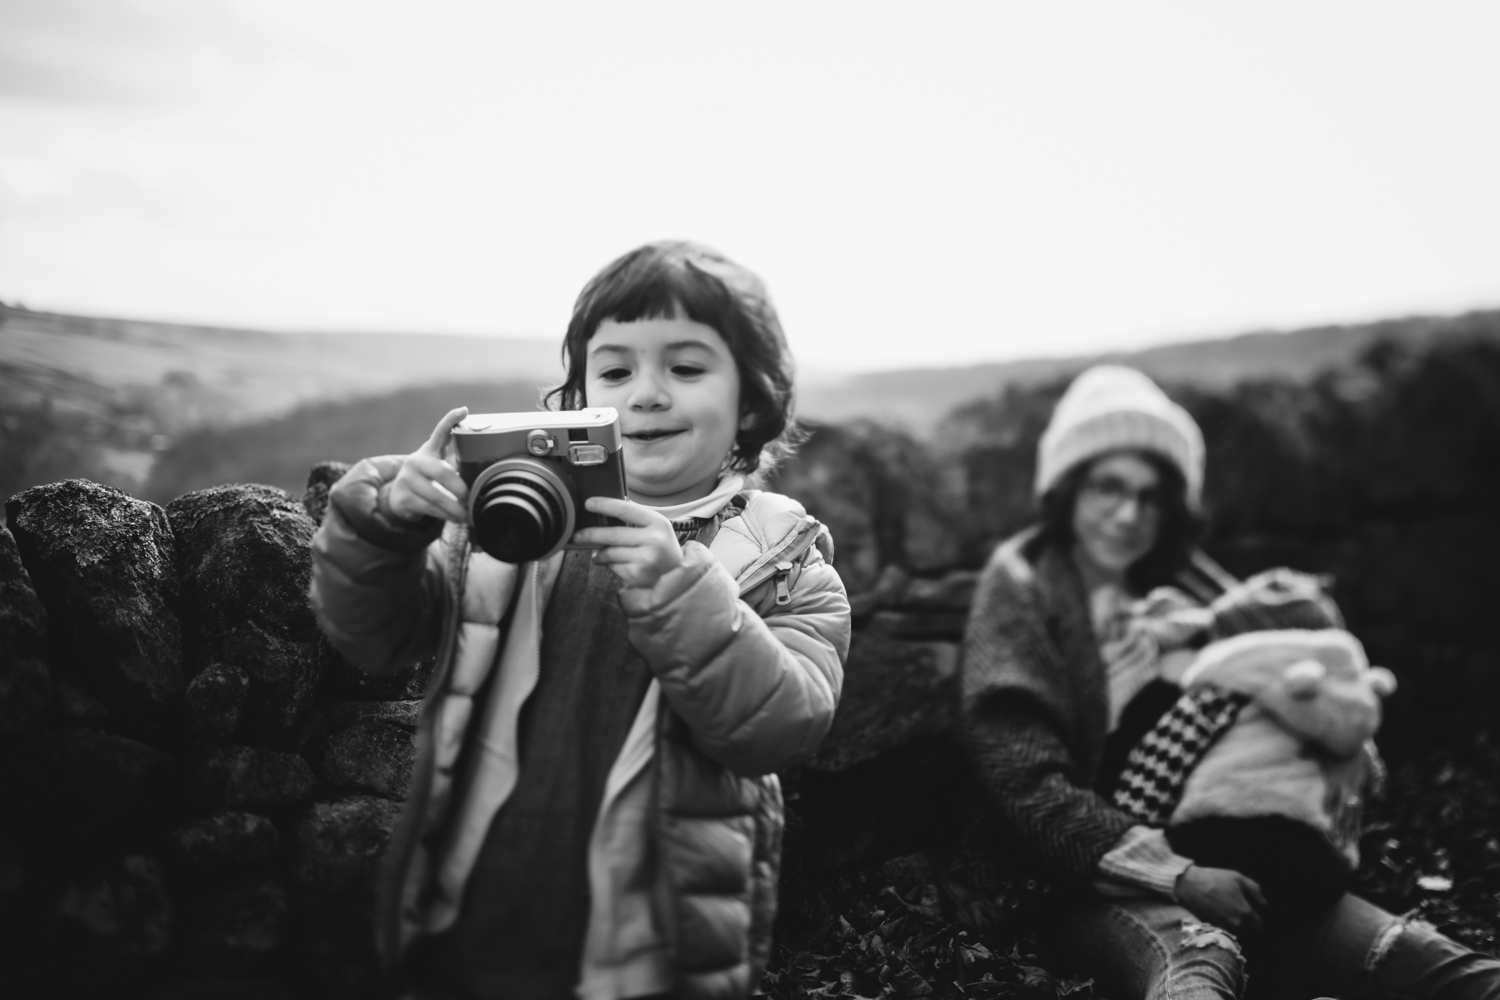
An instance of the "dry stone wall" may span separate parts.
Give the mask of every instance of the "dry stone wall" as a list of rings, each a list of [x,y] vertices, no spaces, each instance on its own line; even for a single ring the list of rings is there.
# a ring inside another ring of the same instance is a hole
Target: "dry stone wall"
[[[369,996],[374,990],[372,875],[398,813],[413,763],[412,730],[427,667],[419,665],[371,690],[324,642],[306,601],[310,544],[336,466],[314,469],[306,502],[265,486],[226,486],[185,495],[163,509],[85,480],[29,489],[6,504],[10,530],[0,530],[0,632],[5,660],[0,676],[0,795],[7,804],[0,822],[5,979],[21,976],[44,995],[245,996]]]
[[[413,773],[415,721],[432,664],[420,664],[393,677],[371,678],[344,662],[322,637],[307,603],[311,539],[341,465],[314,468],[305,497],[257,485],[222,486],[181,496],[163,510],[108,487],[76,480],[26,490],[6,504],[10,530],[0,528],[0,636],[6,661],[0,672],[0,802],[0,904],[7,976],[23,976],[51,996],[129,993],[149,997],[365,997],[378,990],[373,938],[374,878]],[[858,629],[836,728],[812,761],[785,778],[793,802],[787,868],[808,875],[912,852],[941,837],[951,809],[925,775],[935,755],[948,757],[958,639],[974,573],[920,581],[893,567],[858,604]]]

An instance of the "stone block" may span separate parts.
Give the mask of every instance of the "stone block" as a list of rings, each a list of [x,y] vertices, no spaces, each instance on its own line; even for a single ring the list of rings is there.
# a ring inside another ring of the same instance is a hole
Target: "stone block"
[[[306,800],[314,789],[315,779],[310,767],[300,755],[247,746],[227,746],[216,751],[189,767],[189,780],[192,796],[196,801],[214,808],[239,809],[247,807],[288,805]]]
[[[316,527],[300,503],[280,489],[255,485],[230,485],[189,493],[171,502],[166,510],[178,540],[178,560],[184,587],[183,617],[188,626],[183,639],[187,671],[192,678],[215,663],[241,668],[250,680],[237,728],[238,740],[282,750],[295,746],[298,728],[311,708],[320,677],[320,633],[307,599],[311,565],[309,546]]]
[[[184,908],[184,924],[189,946],[199,964],[223,972],[248,972],[264,965],[287,941],[289,930],[289,902],[286,888],[279,879],[267,876],[256,876],[236,880],[194,898]]]
[[[250,685],[250,677],[241,667],[230,663],[214,662],[205,667],[187,686],[186,699],[189,731],[199,740],[218,743],[227,742],[234,734]]]
[[[331,725],[335,730],[344,729],[359,722],[368,721],[384,722],[411,730],[416,729],[422,704],[421,699],[389,701],[343,701],[330,704],[327,710]]]
[[[14,537],[6,527],[0,524],[0,736],[11,736],[37,729],[46,724],[53,711],[55,701],[45,657],[47,630],[46,611],[38,597],[21,559]]]
[[[66,957],[91,963],[111,963],[164,954],[171,945],[175,912],[164,886],[161,867],[156,860],[138,854],[125,857],[114,870],[68,883],[53,904],[51,915]]]
[[[100,846],[122,841],[165,820],[175,790],[176,768],[170,756],[139,741],[90,729],[74,728],[49,731],[22,738],[0,764],[5,779],[7,808],[23,818],[19,826],[45,850],[75,850],[80,845]]]
[[[321,524],[327,508],[330,488],[351,468],[347,463],[332,461],[324,461],[315,465],[310,471],[302,501],[303,506],[314,524]]]
[[[308,892],[318,894],[373,888],[380,861],[401,814],[402,804],[371,795],[354,795],[331,801],[314,803],[304,812],[297,829],[296,875],[299,885]],[[371,918],[367,911],[360,919],[367,921]]]
[[[303,953],[332,977],[323,985],[325,995],[358,996],[357,983],[366,982],[377,969],[375,942],[376,884],[383,857],[403,809],[399,803],[373,796],[359,795],[311,805],[303,815],[297,830],[296,874],[298,923],[306,929],[298,944]]]
[[[178,855],[190,865],[206,868],[248,865],[274,858],[280,847],[280,837],[274,823],[266,817],[242,811],[226,811],[180,827],[172,832],[170,840]]]
[[[324,680],[319,699],[334,701],[386,701],[419,700],[423,697],[435,666],[435,657],[429,657],[418,663],[386,675],[373,675],[346,661],[325,639],[319,646],[320,672]]]
[[[89,694],[76,679],[65,674],[54,674],[53,694],[58,717],[65,724],[95,724],[110,717],[110,712],[104,704]]]
[[[416,758],[416,750],[411,732],[399,726],[368,718],[333,734],[325,746],[320,773],[324,781],[333,788],[365,791],[399,801],[405,799]]]
[[[160,731],[184,686],[178,583],[173,534],[163,509],[117,490],[84,480],[69,480],[26,490],[7,501],[6,510],[18,551],[48,617],[48,658],[53,669],[75,676],[91,696],[103,702],[120,728],[151,738]]]

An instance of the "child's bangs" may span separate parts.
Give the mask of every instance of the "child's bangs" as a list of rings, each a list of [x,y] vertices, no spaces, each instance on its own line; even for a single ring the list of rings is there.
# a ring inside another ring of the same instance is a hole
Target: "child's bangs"
[[[636,275],[621,275],[622,279],[596,302],[590,318],[593,329],[606,320],[625,323],[649,319],[683,318],[712,327],[728,340],[732,335],[731,305],[722,284],[689,261],[658,260],[647,261]]]

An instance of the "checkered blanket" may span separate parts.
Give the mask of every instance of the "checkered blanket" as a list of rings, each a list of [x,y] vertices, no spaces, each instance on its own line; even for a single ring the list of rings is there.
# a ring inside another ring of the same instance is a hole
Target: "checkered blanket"
[[[1157,827],[1165,826],[1180,800],[1188,777],[1208,750],[1235,720],[1243,706],[1250,701],[1248,696],[1211,686],[1205,686],[1185,693],[1133,749],[1112,793],[1114,804],[1140,823]]]

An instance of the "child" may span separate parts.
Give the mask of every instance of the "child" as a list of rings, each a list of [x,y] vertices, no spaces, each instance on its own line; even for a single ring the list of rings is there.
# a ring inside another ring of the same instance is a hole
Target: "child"
[[[596,546],[517,566],[500,563],[467,543],[464,484],[442,451],[464,408],[447,413],[415,454],[365,459],[336,484],[314,548],[313,602],[329,639],[344,655],[372,672],[395,670],[435,651],[439,660],[418,726],[418,758],[405,817],[391,844],[380,941],[406,996],[472,998],[746,997],[755,989],[769,951],[783,818],[777,771],[809,753],[830,727],[849,641],[849,609],[826,530],[786,496],[744,489],[746,477],[784,456],[792,439],[792,367],[778,320],[759,278],[709,249],[675,241],[642,246],[606,267],[580,293],[565,337],[566,379],[547,399],[560,408],[615,407],[620,415],[629,500],[593,498],[586,505],[621,525],[581,530],[574,540]]]
[[[1175,599],[1171,588],[1162,588],[1140,604],[1137,628],[1151,634],[1170,675],[1183,650],[1206,641],[1177,678],[1185,694],[1138,744],[1116,786],[1115,803],[1142,822],[1165,827],[1172,849],[1202,865],[1233,869],[1255,880],[1266,899],[1269,917],[1281,923],[1313,919],[1341,897],[1358,862],[1357,842],[1363,793],[1378,761],[1371,742],[1380,720],[1380,699],[1395,689],[1391,672],[1368,664],[1360,642],[1344,629],[1341,616],[1314,579],[1288,570],[1273,570],[1232,588],[1206,609]]]

